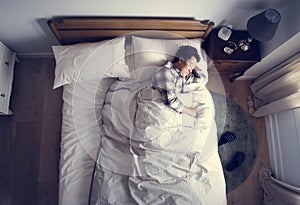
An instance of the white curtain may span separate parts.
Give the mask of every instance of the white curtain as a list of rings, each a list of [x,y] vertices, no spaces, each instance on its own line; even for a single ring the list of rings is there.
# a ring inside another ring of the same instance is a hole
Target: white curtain
[[[254,83],[250,86],[253,96],[249,98],[248,104],[250,113],[254,116],[257,117],[265,116],[271,114],[280,112],[286,110],[295,108],[300,107],[300,52],[299,52],[279,65],[265,73],[254,81]]]
[[[264,196],[263,201],[265,205],[299,205],[300,203],[300,188],[295,187],[280,181],[271,176],[271,172],[269,168],[262,168],[260,171],[260,184],[264,191]]]

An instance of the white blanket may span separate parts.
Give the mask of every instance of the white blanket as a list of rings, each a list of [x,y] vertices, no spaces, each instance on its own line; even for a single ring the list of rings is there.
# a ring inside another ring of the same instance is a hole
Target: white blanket
[[[185,114],[179,114],[162,103],[159,92],[149,87],[149,81],[136,81],[131,81],[115,83],[107,94],[103,110],[103,124],[101,128],[103,133],[101,145],[95,171],[90,200],[91,204],[181,204],[226,204],[225,184],[221,164],[217,152],[217,135],[214,117],[214,106],[211,95],[204,85],[198,85],[190,88],[189,93],[181,94],[180,99],[188,106],[194,106],[203,111],[201,117],[197,119]]]

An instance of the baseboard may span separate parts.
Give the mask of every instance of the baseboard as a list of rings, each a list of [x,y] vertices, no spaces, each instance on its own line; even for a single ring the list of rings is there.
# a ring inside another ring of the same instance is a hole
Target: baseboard
[[[17,56],[20,58],[54,58],[54,54],[52,53],[17,53]]]

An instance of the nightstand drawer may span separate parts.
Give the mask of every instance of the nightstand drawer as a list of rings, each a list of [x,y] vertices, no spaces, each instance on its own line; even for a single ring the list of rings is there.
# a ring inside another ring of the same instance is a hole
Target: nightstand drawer
[[[229,61],[222,61],[224,62],[219,61],[215,61],[214,63],[216,68],[219,71],[217,72],[228,73],[236,73],[243,72],[252,65],[255,64],[251,62],[247,62]]]

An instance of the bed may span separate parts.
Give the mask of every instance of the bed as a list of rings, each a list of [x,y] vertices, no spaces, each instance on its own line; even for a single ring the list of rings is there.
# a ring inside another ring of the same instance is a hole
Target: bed
[[[226,204],[225,181],[217,147],[217,133],[213,100],[205,85],[208,79],[206,53],[200,46],[213,27],[213,22],[190,19],[146,18],[60,18],[49,21],[49,25],[62,46],[53,46],[56,63],[54,89],[63,85],[63,110],[60,163],[59,168],[59,204],[154,204]],[[185,104],[194,103],[205,108],[202,117],[197,119],[184,114],[179,114],[163,104],[159,93],[151,87],[151,78],[162,63],[173,58],[177,48],[182,45],[192,45],[198,49],[202,60],[196,65],[202,69],[200,73],[202,80],[198,86],[190,87],[191,91],[180,96]]]

